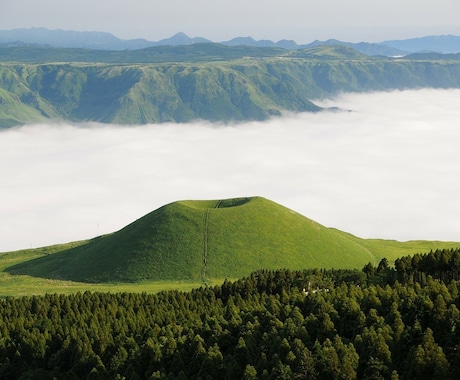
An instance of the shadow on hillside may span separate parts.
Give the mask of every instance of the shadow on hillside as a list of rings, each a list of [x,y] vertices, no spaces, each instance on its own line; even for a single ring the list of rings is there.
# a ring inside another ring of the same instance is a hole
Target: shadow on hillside
[[[79,262],[78,254],[84,250],[86,250],[105,238],[101,236],[91,239],[91,240],[84,244],[53,253],[47,253],[43,256],[14,265],[5,269],[4,272],[13,275],[24,275],[46,279],[94,283],[105,282],[100,279],[92,279],[85,273],[80,270],[72,270],[77,267],[71,264]]]

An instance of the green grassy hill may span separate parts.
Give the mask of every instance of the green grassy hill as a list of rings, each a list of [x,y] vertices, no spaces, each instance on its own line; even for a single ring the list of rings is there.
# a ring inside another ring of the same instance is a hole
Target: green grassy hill
[[[111,282],[170,281],[184,280],[197,282],[215,279],[242,277],[257,269],[361,268],[368,262],[375,264],[384,256],[392,260],[402,254],[424,252],[429,248],[459,247],[460,243],[437,243],[421,242],[403,243],[361,239],[335,229],[325,227],[287,208],[261,197],[250,197],[221,200],[199,201],[179,201],[164,206],[146,215],[117,232],[94,239],[69,248],[63,247],[36,259],[28,260],[6,268],[6,272],[13,275],[26,275],[44,278],[85,282]]]

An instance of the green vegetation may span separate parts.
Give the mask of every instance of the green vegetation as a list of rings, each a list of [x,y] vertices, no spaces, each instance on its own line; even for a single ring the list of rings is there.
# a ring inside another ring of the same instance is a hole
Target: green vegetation
[[[416,253],[428,252],[433,250],[454,248],[459,247],[459,242],[453,242],[431,241],[416,240],[404,242],[394,241],[396,240],[372,239],[362,239],[341,231],[341,233],[346,235],[350,239],[355,241],[372,252],[379,260],[384,257],[392,262],[401,256],[412,255]]]
[[[114,233],[90,240],[0,254],[0,379],[30,378],[201,379],[210,378],[307,379],[457,379],[460,374],[460,310],[460,243],[413,241],[404,243],[382,240],[365,240],[335,229],[328,228],[259,196],[218,200],[182,201],[166,205]],[[232,281],[243,273],[248,277]],[[74,280],[106,282],[83,283]],[[290,269],[269,270],[281,267]]]
[[[220,200],[182,201],[163,206],[116,232],[90,240],[0,254],[0,379],[327,379],[458,379],[460,375],[460,243],[420,241],[402,242],[361,238],[324,226],[260,196]],[[366,57],[347,48],[328,47],[288,52],[281,49],[227,48],[215,44],[176,48],[146,49],[135,53],[33,48],[0,49],[0,60],[10,61],[0,66],[0,128],[49,119],[78,121],[91,120],[128,124],[169,121],[262,119],[288,111],[319,110],[308,99],[338,92],[423,87],[460,87],[460,65],[456,56],[447,61],[436,56],[395,59]]]
[[[309,100],[332,95],[339,92],[364,91],[433,87],[443,88],[460,87],[460,60],[452,56],[413,56],[406,58],[369,57],[345,46],[323,46],[300,50],[285,50],[277,48],[231,47],[214,44],[196,44],[182,47],[165,46],[133,51],[105,51],[24,47],[0,49],[0,82],[0,128],[53,119],[73,122],[96,121],[105,123],[136,124],[170,122],[186,122],[198,119],[221,121],[263,120],[287,111],[300,112],[321,110]]]
[[[12,252],[0,253],[0,297],[10,296],[15,297],[34,295],[42,295],[57,292],[61,294],[66,294],[89,291],[98,292],[143,292],[154,293],[165,290],[178,290],[187,291],[200,286],[203,282],[183,281],[162,281],[130,283],[117,282],[115,283],[86,283],[46,278],[33,277],[26,275],[12,275],[7,272],[7,268],[22,263],[75,247],[87,243],[87,241],[71,243],[39,248],[16,251]],[[224,279],[209,283],[216,284],[220,284]]]
[[[167,291],[156,294],[138,293],[102,293],[48,294],[44,296],[6,298],[0,300],[1,337],[0,342],[0,375],[2,379],[35,378],[46,379],[269,379],[458,379],[460,375],[460,295],[460,249],[437,251],[415,257],[401,257],[396,268],[390,268],[385,258],[376,266],[369,264],[361,270],[348,270],[258,271],[236,282],[226,281],[220,286],[201,288],[189,292]],[[450,270],[445,267],[446,260],[453,265]]]
[[[82,289],[83,283],[118,283],[123,287],[137,282],[139,290],[146,290],[145,286],[157,286],[152,282],[171,281],[172,288],[178,283],[221,283],[224,278],[241,278],[256,270],[285,268],[295,270],[306,268],[325,268],[346,269],[359,268],[369,262],[375,265],[384,257],[393,260],[403,255],[425,252],[431,249],[455,248],[460,247],[460,243],[446,242],[401,242],[381,240],[365,240],[335,229],[327,228],[287,208],[261,197],[249,197],[219,200],[179,201],[164,206],[144,216],[117,232],[90,240],[71,244],[4,254],[0,258],[5,282],[22,281],[25,285],[33,278],[52,280],[54,285],[61,281],[64,288],[75,281],[75,289]],[[89,289],[97,290],[108,289],[101,284]]]
[[[289,51],[279,48],[265,48],[245,46],[227,46],[211,43],[201,43],[192,45],[170,46],[161,46],[135,50],[114,51],[70,48],[30,47],[10,47],[6,48],[0,47],[0,62],[44,63],[53,62],[84,62],[88,63],[93,62],[120,64],[140,63],[147,64],[151,63],[188,62],[207,62],[239,59],[247,57],[256,58],[262,58],[288,55]]]

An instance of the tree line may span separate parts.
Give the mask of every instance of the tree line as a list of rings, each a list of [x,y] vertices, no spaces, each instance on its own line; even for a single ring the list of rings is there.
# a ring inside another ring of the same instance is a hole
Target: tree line
[[[395,260],[395,268],[398,280],[406,282],[410,280],[413,281],[424,281],[424,278],[428,275],[445,282],[448,282],[452,280],[460,280],[460,249],[445,250],[439,250],[431,251],[426,254],[416,254],[412,256],[406,256]]]
[[[155,294],[139,293],[99,293],[53,294],[15,298],[11,297],[0,299],[0,379],[296,379],[460,379],[460,281],[447,273],[456,269],[443,267],[445,260],[453,261],[459,250],[449,250],[420,255],[409,268],[407,257],[399,259],[392,268],[384,258],[376,268],[369,264],[361,270],[263,270],[237,281],[226,281],[220,286],[199,288],[190,292],[168,291]],[[424,260],[433,260],[428,267]]]

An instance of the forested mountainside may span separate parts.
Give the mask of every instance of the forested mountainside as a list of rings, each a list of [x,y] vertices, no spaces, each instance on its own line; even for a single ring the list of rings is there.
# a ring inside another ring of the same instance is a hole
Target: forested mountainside
[[[390,268],[385,258],[377,266],[367,265],[361,270],[348,270],[258,271],[243,279],[234,282],[226,281],[221,286],[202,288],[186,293],[175,291],[162,292],[156,295],[143,293],[78,293],[70,295],[51,294],[40,296],[0,299],[0,378],[5,379],[29,378],[102,379],[404,379],[458,379],[460,375],[460,303],[459,290],[460,250],[438,251],[400,258],[395,268]]]
[[[310,100],[335,94],[341,91],[367,91],[429,87],[444,88],[460,88],[460,60],[455,56],[431,55],[427,57],[412,56],[404,59],[371,58],[344,46],[330,46],[291,51],[271,48],[227,47],[208,44],[199,44],[182,47],[160,47],[162,52],[146,49],[133,52],[112,52],[82,51],[78,49],[38,49],[40,53],[24,48],[1,49],[0,80],[0,128],[53,119],[72,122],[93,121],[105,123],[135,124],[171,122],[187,122],[198,119],[217,121],[263,120],[287,112],[320,111]],[[18,62],[21,54],[26,57],[29,63]],[[91,62],[76,62],[78,55]],[[22,52],[18,57],[12,51]]]

